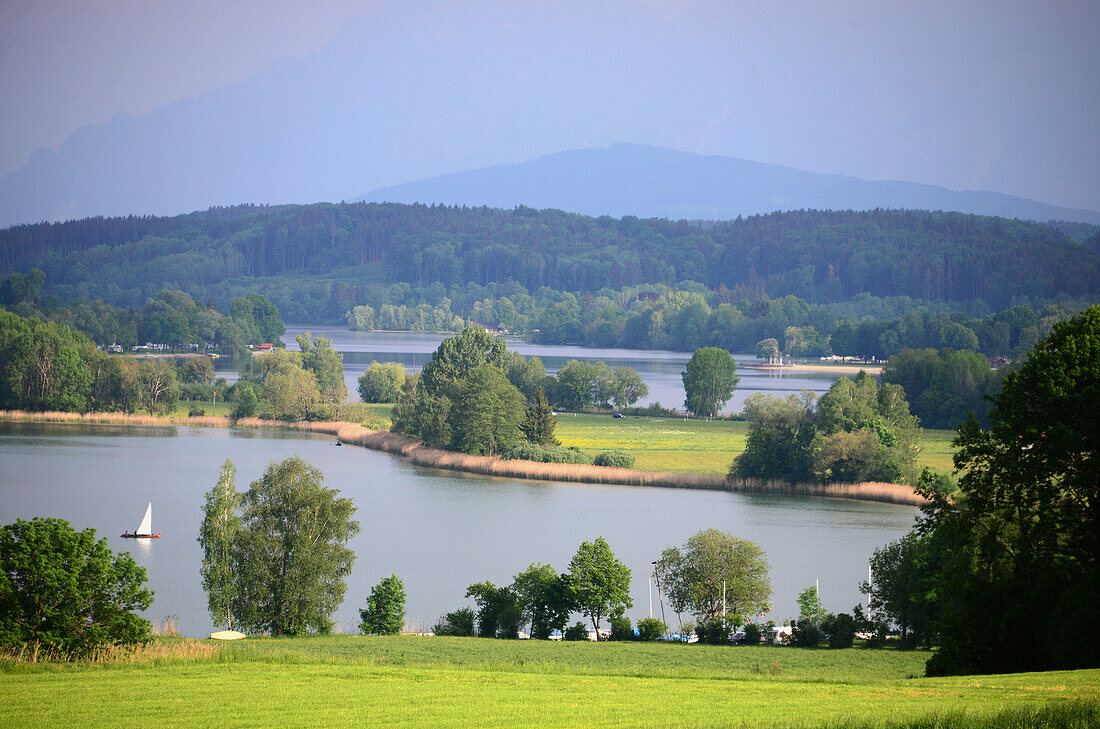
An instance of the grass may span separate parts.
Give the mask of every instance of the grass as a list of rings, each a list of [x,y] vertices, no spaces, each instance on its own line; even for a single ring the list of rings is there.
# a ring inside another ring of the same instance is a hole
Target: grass
[[[608,450],[621,450],[635,456],[635,468],[642,470],[681,471],[725,474],[734,458],[744,451],[749,425],[746,421],[704,420],[682,420],[667,418],[630,417],[615,419],[607,415],[575,414],[563,413],[558,416],[557,435],[565,447],[574,446],[591,455]],[[925,430],[921,440],[921,452],[917,463],[939,472],[949,472],[953,469],[951,441],[955,431],[939,430]]]
[[[1060,726],[1094,726],[1098,713],[1094,699],[1100,692],[1100,670],[942,679],[909,678],[920,674],[928,653],[854,648],[846,650],[635,644],[560,643],[448,638],[376,638],[333,636],[295,639],[255,639],[217,646],[215,654],[203,660],[185,657],[133,663],[20,666],[0,662],[0,725],[14,727],[77,725],[84,727],[130,727],[136,722],[159,727],[360,726],[443,727],[725,727],[833,726],[839,727],[996,726],[1030,727],[1061,717]]]

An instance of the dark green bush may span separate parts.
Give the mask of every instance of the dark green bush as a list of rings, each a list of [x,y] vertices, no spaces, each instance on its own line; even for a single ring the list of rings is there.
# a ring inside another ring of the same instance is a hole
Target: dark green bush
[[[744,633],[744,644],[754,646],[761,644],[760,643],[763,631],[760,625],[754,623],[750,623],[745,625],[743,629]]]
[[[582,622],[577,622],[576,624],[570,627],[566,628],[563,635],[563,639],[567,641],[579,641],[588,639],[588,631],[586,625]]]
[[[638,637],[640,641],[656,641],[667,633],[668,629],[665,623],[655,618],[645,618],[638,621],[637,626],[639,634]]]
[[[735,622],[725,616],[712,619],[700,621],[695,628],[695,633],[698,637],[700,643],[716,645],[729,644],[733,632],[736,627]]]
[[[546,463],[562,463],[587,465],[592,463],[592,458],[575,448],[545,447],[525,441],[517,444],[503,454],[503,458],[513,460],[525,460]]]
[[[462,608],[455,611],[450,612],[440,618],[439,622],[433,627],[433,632],[440,636],[450,636],[471,637],[476,635],[475,624],[476,616],[472,608]]]
[[[597,466],[620,468],[633,468],[635,461],[634,456],[619,450],[603,452],[595,456],[593,463]]]
[[[853,645],[856,626],[855,622],[851,616],[845,613],[840,613],[830,619],[823,624],[823,629],[829,636],[829,648],[849,648]]]
[[[612,616],[609,620],[611,627],[610,640],[617,641],[634,640],[634,634],[630,619],[623,614],[619,613]]]
[[[808,620],[801,620],[794,623],[792,627],[792,644],[798,647],[816,647],[820,642],[822,638],[822,632],[817,624]]]

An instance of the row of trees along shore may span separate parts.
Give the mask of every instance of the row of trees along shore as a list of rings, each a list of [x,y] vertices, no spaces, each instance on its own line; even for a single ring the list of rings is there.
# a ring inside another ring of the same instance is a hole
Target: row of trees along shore
[[[900,648],[921,644],[935,648],[925,667],[929,675],[1100,667],[1100,633],[1093,621],[1079,620],[1082,608],[1100,600],[1100,552],[1097,481],[1100,432],[1094,412],[1100,397],[1100,307],[1094,307],[1057,327],[1006,380],[991,409],[989,430],[973,419],[958,429],[956,465],[960,472],[959,492],[948,496],[926,488],[929,501],[911,534],[874,552],[872,581],[863,585],[881,630],[889,623],[901,630]],[[279,635],[329,631],[355,557],[346,544],[359,530],[352,502],[325,486],[318,470],[296,457],[269,466],[244,494],[237,493],[233,464],[226,462],[217,486],[208,494],[199,539],[205,553],[202,575],[212,617],[252,632]],[[128,555],[113,556],[92,529],[78,533],[61,520],[36,518],[0,528],[0,644],[11,647],[35,642],[79,654],[99,644],[140,642],[149,638],[149,624],[131,613],[150,606],[145,574]],[[574,611],[588,616],[597,631],[608,616],[613,636],[626,635],[630,573],[603,539],[582,543],[565,574],[535,563],[504,589],[482,581],[466,591],[478,607],[444,615],[439,630],[513,637],[513,627],[529,624],[540,636],[561,628]],[[766,607],[770,594],[765,557],[755,545],[710,529],[692,537],[683,547],[666,549],[654,567],[673,610],[689,609],[700,621],[694,631],[707,641],[728,642],[736,625]],[[846,639],[868,617],[860,613],[827,615],[813,587],[799,595],[800,615],[792,640],[799,645],[816,645],[823,631]],[[363,630],[390,633],[403,611],[404,586],[395,575],[378,583],[361,613]],[[640,620],[639,633],[650,636],[660,627]],[[725,607],[719,614],[718,581],[725,585]],[[849,412],[829,406],[818,417]]]

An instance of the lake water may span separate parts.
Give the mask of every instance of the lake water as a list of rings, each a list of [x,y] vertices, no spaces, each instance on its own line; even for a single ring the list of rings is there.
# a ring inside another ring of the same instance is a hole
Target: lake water
[[[156,599],[146,618],[177,615],[182,633],[201,638],[213,630],[199,576],[201,553],[196,541],[205,493],[216,484],[222,462],[231,457],[238,466],[238,489],[260,476],[267,463],[297,454],[321,469],[328,485],[354,501],[362,531],[350,544],[357,557],[344,602],[336,616],[342,630],[354,631],[371,586],[394,572],[405,581],[409,618],[429,627],[441,613],[467,605],[465,587],[484,579],[503,585],[533,562],[547,562],[564,572],[579,543],[604,535],[617,555],[632,569],[633,619],[648,616],[650,565],[668,545],[680,545],[700,529],[717,528],[758,543],[768,555],[774,592],[772,618],[781,620],[797,613],[796,594],[819,579],[823,603],[832,611],[849,610],[861,597],[857,585],[867,577],[867,562],[874,549],[905,534],[913,523],[915,508],[820,498],[748,495],[688,490],[514,481],[419,468],[398,457],[356,447],[333,447],[333,438],[288,432],[221,429],[110,427],[0,423],[0,524],[40,516],[63,517],[79,529],[93,527],[117,551],[128,550],[147,571]],[[137,526],[148,502],[153,501],[153,528],[164,535],[158,540],[123,540],[118,535]],[[655,590],[652,611],[661,616]]]
[[[691,354],[670,351],[613,349],[531,344],[509,340],[508,348],[527,357],[538,355],[550,375],[554,374],[570,360],[601,360],[612,366],[628,366],[637,370],[649,388],[649,395],[637,404],[645,406],[658,401],[666,407],[682,408],[685,398],[681,375]],[[372,361],[400,361],[410,371],[420,370],[447,335],[437,334],[359,332],[339,327],[303,325],[288,325],[283,340],[292,351],[298,349],[294,336],[307,331],[330,338],[336,350],[342,353],[349,396],[357,399],[357,381]],[[753,356],[735,355],[740,381],[732,399],[726,404],[723,413],[741,412],[746,397],[753,392],[766,392],[780,396],[808,389],[823,394],[839,376],[826,373],[805,373],[751,369],[745,366],[759,362]]]

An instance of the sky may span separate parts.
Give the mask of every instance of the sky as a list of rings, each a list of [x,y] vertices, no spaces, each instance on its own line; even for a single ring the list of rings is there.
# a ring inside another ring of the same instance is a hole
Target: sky
[[[642,0],[639,6],[668,25],[693,13],[710,13],[731,43],[760,44],[743,71],[761,84],[748,90],[752,99],[820,94],[823,74],[834,73],[831,108],[816,107],[808,118],[791,122],[789,104],[774,121],[750,109],[716,108],[725,138],[698,136],[685,151],[731,155],[813,171],[1005,192],[1065,206],[1100,209],[1100,46],[1100,3],[1093,0],[1034,2],[842,0],[814,4],[734,0]],[[326,47],[349,18],[378,18],[391,0],[332,0],[314,3],[249,0],[0,0],[0,175],[21,168],[38,148],[56,150],[78,127],[106,122],[120,114],[137,115],[247,79],[285,58],[303,58]],[[650,118],[616,141],[661,143],[669,134],[638,132],[646,124],[655,130],[670,122],[657,103]],[[732,141],[726,132],[733,114],[741,114],[752,134]],[[801,67],[767,56],[769,48],[791,49]],[[478,6],[503,2],[442,0],[440,4]],[[589,37],[598,44],[602,28],[592,27]],[[708,79],[692,79],[704,92]],[[727,69],[714,68],[716,83]],[[951,153],[927,153],[938,147]]]

